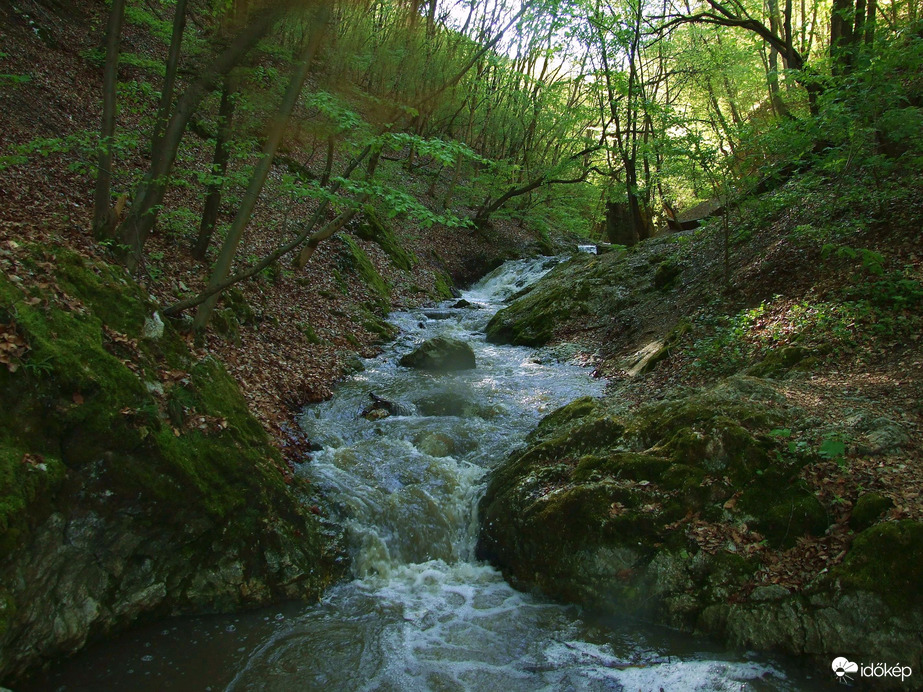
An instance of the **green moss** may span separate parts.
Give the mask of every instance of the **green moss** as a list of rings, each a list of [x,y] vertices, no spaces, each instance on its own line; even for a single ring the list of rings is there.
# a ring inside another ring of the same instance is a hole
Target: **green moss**
[[[15,446],[8,440],[0,440],[0,557],[4,556],[15,547],[35,522],[44,518],[49,513],[51,500],[65,478],[67,470],[59,458],[31,453],[21,447]]]
[[[563,319],[580,308],[575,305],[572,289],[561,285],[557,290],[533,291],[509,306],[497,312],[491,319],[486,328],[487,338],[490,343],[509,344],[535,347],[547,344],[552,338],[555,328]]]
[[[861,532],[875,524],[884,512],[892,508],[894,504],[892,500],[878,493],[872,492],[868,492],[860,496],[853,507],[849,521],[850,527],[857,532]]]
[[[368,306],[362,306],[361,308],[363,315],[361,322],[362,326],[369,332],[377,336],[378,343],[384,343],[393,339],[396,335],[399,329],[389,322],[378,315]]]
[[[629,452],[618,452],[604,457],[589,455],[578,460],[577,467],[573,475],[573,481],[580,482],[595,478],[608,477],[635,480],[659,481],[663,474],[671,464],[669,460],[645,454]]]
[[[322,339],[319,337],[311,324],[306,322],[303,322],[298,325],[300,330],[304,335],[309,343],[317,345],[322,343]]]
[[[773,476],[767,474],[762,478],[758,479],[742,493],[737,504],[737,510],[746,515],[753,517],[753,524],[767,539],[773,547],[792,547],[799,537],[805,535],[822,536],[831,521],[824,508],[814,494],[801,482],[791,483],[785,476]]]
[[[389,225],[385,223],[373,209],[366,209],[363,220],[360,224],[357,233],[360,238],[376,242],[389,257],[394,265],[403,270],[411,270],[419,261],[414,253],[404,248]]]
[[[247,301],[242,291],[236,287],[232,287],[221,293],[221,301],[233,315],[239,325],[251,324],[256,321],[256,313]]]
[[[703,469],[691,465],[679,463],[674,463],[667,468],[663,473],[660,480],[663,487],[670,490],[686,490],[701,487],[706,475]]]
[[[792,369],[809,360],[813,363],[817,362],[817,351],[799,346],[788,346],[770,350],[761,362],[751,367],[746,371],[749,375],[757,377],[777,377],[786,373]]]
[[[40,301],[28,300],[22,288],[0,274],[0,307],[12,326],[30,346],[15,374],[0,368],[0,545],[8,551],[26,539],[31,528],[51,511],[67,511],[58,492],[67,477],[83,475],[90,466],[116,496],[155,500],[163,507],[195,508],[217,519],[257,527],[251,513],[268,506],[270,493],[284,493],[282,478],[275,467],[282,462],[257,421],[251,416],[235,382],[215,360],[205,360],[193,366],[190,352],[168,324],[162,338],[127,343],[97,316],[97,309],[127,331],[140,332],[145,315],[152,312],[139,287],[122,279],[119,270],[64,253],[61,286],[69,296],[65,302],[51,293],[36,294]],[[190,372],[185,384],[159,384],[149,392],[145,383],[157,383],[157,374],[167,368]],[[212,425],[208,432],[180,426],[186,413],[220,421],[223,428]],[[46,258],[48,251],[36,246],[32,257]]]
[[[374,266],[366,253],[349,234],[343,233],[337,236],[346,247],[349,253],[348,267],[356,273],[371,290],[383,300],[390,300],[390,287]]]
[[[663,290],[669,288],[674,284],[676,279],[682,271],[682,267],[672,261],[668,260],[660,264],[655,272],[653,279],[653,285],[656,290]]]
[[[538,282],[515,297],[515,301],[495,314],[486,327],[487,338],[490,343],[511,344],[529,346],[542,346],[550,341],[558,327],[568,321],[593,312],[592,306],[598,298],[601,287],[612,278],[598,272],[601,267],[609,268],[611,263],[599,260],[595,255],[581,254],[555,267]]]
[[[437,272],[435,278],[434,286],[435,298],[439,300],[445,300],[453,297],[453,283],[451,277],[442,272]]]
[[[575,400],[551,413],[543,418],[536,429],[529,436],[530,440],[546,437],[554,431],[575,420],[591,416],[597,409],[597,399],[587,396]]]
[[[621,544],[635,545],[639,537],[649,537],[654,533],[655,523],[652,516],[632,510],[641,503],[636,493],[603,482],[576,486],[550,495],[530,506],[525,518],[532,534],[531,538],[543,537],[543,543],[553,536],[555,545],[571,550],[594,544],[603,538]],[[630,509],[614,517],[610,512],[613,502],[617,502]]]
[[[919,589],[923,580],[923,523],[911,519],[893,522],[884,522],[867,529],[856,537],[843,563],[834,570],[834,575],[844,587],[877,593],[898,612],[913,607],[919,607],[923,600],[923,592]]]

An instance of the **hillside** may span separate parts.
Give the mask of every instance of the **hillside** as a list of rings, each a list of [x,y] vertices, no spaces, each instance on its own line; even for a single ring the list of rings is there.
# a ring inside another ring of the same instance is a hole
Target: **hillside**
[[[94,170],[85,138],[97,127],[101,73],[93,58],[107,10],[102,4],[25,2],[0,6],[3,76],[0,86],[0,370],[0,534],[0,679],[10,679],[141,619],[193,611],[221,611],[291,598],[314,600],[349,570],[340,528],[327,521],[325,499],[291,471],[308,457],[310,443],[294,421],[303,404],[328,398],[335,383],[394,334],[384,319],[389,310],[439,301],[506,258],[534,252],[541,239],[506,221],[493,226],[490,234],[388,219],[368,209],[338,237],[320,246],[305,271],[279,264],[224,294],[208,330],[193,337],[186,320],[159,317],[160,309],[202,288],[208,276],[187,251],[197,226],[195,190],[179,185],[166,200],[172,210],[151,238],[146,259],[131,275],[91,235]],[[274,248],[286,219],[309,216],[315,206],[311,199],[284,209],[275,202],[290,167],[322,165],[294,136],[270,174],[265,203],[259,205],[248,230],[248,252],[257,255]],[[184,172],[208,170],[211,154],[207,134],[209,111],[185,143]],[[150,61],[162,58],[162,48],[143,25],[128,25],[126,44]],[[141,146],[120,151],[119,167],[140,172],[149,156]],[[123,131],[142,127],[143,110],[125,107],[118,122]],[[151,74],[129,62],[120,75],[126,84],[143,85]],[[409,187],[430,184],[386,161]],[[230,201],[221,212],[225,218],[234,213]]]
[[[610,382],[604,400],[580,400],[550,415],[493,477],[482,505],[481,555],[499,565],[514,583],[605,611],[635,612],[682,629],[715,635],[739,647],[779,650],[816,657],[819,666],[840,655],[902,661],[916,669],[921,663],[919,593],[923,479],[923,262],[918,235],[923,189],[916,174],[891,178],[881,206],[854,181],[805,173],[771,193],[744,200],[730,217],[730,260],[725,273],[721,217],[696,230],[665,235],[625,249],[578,257],[560,266],[494,317],[487,329],[490,341],[544,346],[593,363]]]
[[[350,499],[324,497],[309,462],[336,456],[322,420],[309,438],[296,419],[306,404],[329,400],[339,382],[388,345],[422,338],[426,324],[399,340],[388,313],[445,301],[507,259],[553,255],[570,257],[466,334],[473,341],[534,347],[534,362],[591,364],[608,383],[606,397],[578,399],[546,417],[521,448],[465,470],[464,502],[450,512],[421,491],[410,492],[472,553],[473,500],[489,467],[478,553],[517,586],[556,599],[654,620],[742,647],[826,658],[843,655],[921,666],[923,481],[923,34],[917,3],[707,3],[529,3],[140,0],[0,1],[0,682],[5,684],[137,623],[183,613],[224,612],[290,599],[313,602],[357,569]],[[396,471],[381,501],[413,525],[413,505],[401,506],[405,453],[439,476],[479,443],[408,433],[394,443]],[[391,564],[410,574],[432,554],[422,537],[411,561]],[[382,432],[356,414],[356,435],[364,442]],[[373,397],[380,421],[403,404]],[[575,254],[577,244],[595,244],[599,254]],[[519,419],[535,424],[543,403]],[[494,411],[457,405],[434,411]],[[489,564],[470,565],[503,580]],[[445,314],[460,319],[470,302]]]

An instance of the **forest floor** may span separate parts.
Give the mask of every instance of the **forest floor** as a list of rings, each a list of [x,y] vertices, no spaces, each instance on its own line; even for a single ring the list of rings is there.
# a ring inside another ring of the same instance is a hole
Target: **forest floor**
[[[425,228],[407,218],[387,221],[403,248],[413,254],[417,264],[409,271],[396,266],[378,244],[355,236],[362,216],[344,230],[365,253],[387,288],[384,296],[356,268],[348,246],[336,237],[321,244],[303,271],[290,267],[291,255],[253,280],[237,284],[245,302],[229,329],[209,328],[203,339],[187,341],[197,357],[217,356],[237,380],[252,409],[291,461],[303,455],[305,442],[293,422],[302,405],[329,397],[335,382],[351,369],[356,356],[374,356],[382,337],[380,322],[383,310],[409,307],[443,300],[452,284],[465,285],[506,258],[535,252],[536,236],[513,223],[500,221],[486,231],[438,226]],[[84,1],[53,12],[39,2],[26,1],[0,6],[0,73],[0,116],[0,246],[11,248],[30,243],[71,248],[86,256],[108,257],[90,235],[95,174],[89,145],[98,130],[102,72],[85,57],[98,45],[99,28],[105,8]],[[199,291],[206,284],[208,265],[191,259],[188,250],[197,235],[202,186],[179,185],[170,190],[161,219],[145,249],[146,255],[134,278],[146,288],[155,304],[165,306]],[[279,190],[286,166],[276,164],[245,235],[247,261],[263,256],[293,234],[293,224],[312,215],[315,202],[286,203]],[[297,112],[284,145],[286,157],[312,172],[322,170],[324,149],[305,132]],[[209,141],[189,131],[184,144],[182,165],[187,175],[209,171],[212,154]],[[148,157],[142,145],[117,157],[116,193],[131,192],[127,182],[144,170]],[[411,172],[397,162],[383,161],[392,179],[425,190],[435,174],[424,162]],[[158,54],[144,34],[129,25],[122,49]],[[145,112],[124,105],[117,125],[121,133],[138,126]],[[151,78],[129,64],[121,69],[121,81]],[[224,201],[219,222],[228,222],[235,212],[233,201]],[[338,155],[333,171],[346,166],[346,154]],[[20,162],[14,160],[24,146],[32,151]],[[41,279],[24,275],[16,280],[27,282]]]

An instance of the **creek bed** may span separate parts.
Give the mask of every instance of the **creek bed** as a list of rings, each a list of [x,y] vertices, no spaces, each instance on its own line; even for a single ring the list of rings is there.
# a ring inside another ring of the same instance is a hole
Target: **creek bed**
[[[602,394],[605,382],[592,378],[588,370],[560,358],[563,352],[486,344],[482,330],[506,299],[547,272],[555,261],[540,259],[509,262],[465,292],[463,308],[448,300],[435,311],[403,311],[390,316],[402,333],[379,357],[365,362],[365,369],[343,382],[331,400],[305,409],[302,427],[323,448],[300,469],[330,497],[335,519],[346,527],[352,556],[353,580],[332,588],[318,605],[291,604],[235,615],[177,619],[140,628],[84,652],[23,689],[96,690],[505,690],[806,690],[819,685],[793,666],[761,656],[728,652],[708,641],[632,621],[600,617],[512,589],[496,569],[475,559],[476,508],[488,471],[501,462],[546,413],[581,396]],[[397,360],[424,340],[439,335],[462,339],[474,347],[477,369],[438,375],[400,367]],[[403,414],[370,421],[359,414],[371,403],[370,393],[401,405]]]

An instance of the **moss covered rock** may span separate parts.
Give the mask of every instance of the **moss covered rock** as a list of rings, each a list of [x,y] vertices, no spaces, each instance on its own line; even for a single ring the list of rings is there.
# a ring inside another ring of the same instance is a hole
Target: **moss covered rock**
[[[591,283],[587,281],[574,282],[572,272],[576,269],[591,270],[599,261],[595,256],[583,254],[577,256],[566,263],[557,266],[536,285],[532,287],[509,306],[497,312],[486,327],[487,340],[492,343],[537,346],[544,345],[550,341],[556,327],[567,318],[574,315],[588,314],[587,302],[591,297]]]
[[[197,360],[169,324],[158,339],[143,338],[143,324],[154,309],[122,270],[58,248],[22,247],[16,257],[17,268],[38,277],[34,283],[15,282],[0,274],[0,311],[3,332],[14,333],[28,346],[11,369],[0,367],[0,541],[0,678],[13,679],[31,665],[78,650],[89,639],[125,626],[139,616],[197,610],[222,610],[284,598],[315,598],[345,570],[339,541],[304,504],[308,489],[283,477],[284,463],[248,409],[234,381],[216,360]]]
[[[870,527],[877,522],[883,513],[892,508],[894,504],[892,500],[878,493],[868,492],[859,496],[852,510],[849,522],[850,526],[854,531],[861,532]]]
[[[443,372],[471,369],[476,367],[474,352],[468,344],[462,341],[447,337],[435,337],[424,342],[412,352],[402,357],[399,362],[404,367]]]
[[[774,584],[758,585],[763,550],[785,551],[803,537],[824,535],[832,519],[800,474],[809,457],[799,458],[768,433],[794,415],[771,386],[753,377],[736,377],[711,388],[625,411],[619,402],[581,398],[547,416],[527,439],[527,444],[492,472],[480,509],[479,556],[498,565],[513,584],[611,613],[645,615],[675,627],[716,635],[738,646],[826,657],[861,653],[876,660],[920,661],[923,656],[918,635],[923,616],[918,584],[923,578],[923,525],[913,521],[877,523],[858,536],[842,564],[799,592]],[[884,504],[868,499],[869,515],[877,519]],[[696,531],[725,538],[699,541]],[[734,537],[749,532],[750,546]]]

